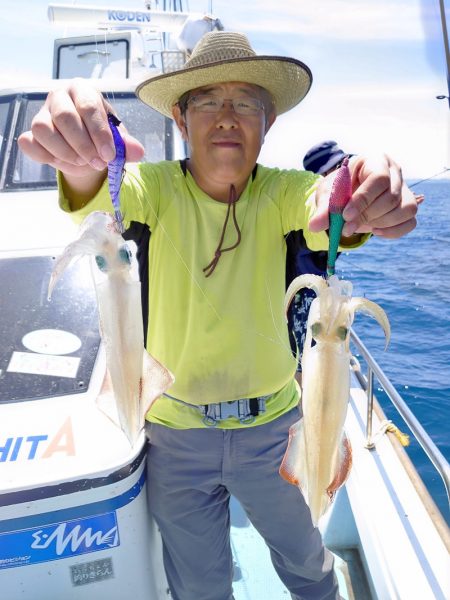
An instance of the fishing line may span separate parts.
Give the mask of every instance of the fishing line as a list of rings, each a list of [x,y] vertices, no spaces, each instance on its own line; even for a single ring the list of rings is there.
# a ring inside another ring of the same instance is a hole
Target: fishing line
[[[428,181],[437,177],[439,177],[438,176],[450,171],[450,168],[446,167],[448,168],[446,168],[438,173],[429,177],[420,180],[408,185],[409,188],[412,188],[421,183]]]
[[[219,320],[222,320],[222,318],[213,305],[210,301],[200,284],[184,259],[182,255],[176,246],[168,233],[164,227],[156,212],[151,203],[149,203],[149,206],[152,211],[155,218],[159,226],[168,240],[180,261],[190,276],[192,280],[199,290],[206,301],[208,305],[213,311]]]
[[[213,304],[204,290],[195,274],[189,267],[184,258],[165,228],[151,203],[148,203],[152,211],[156,221],[181,263],[205,301],[216,317],[219,322],[224,319]],[[276,326],[276,322],[274,310],[271,299],[269,283],[266,281],[267,300],[269,304],[269,309],[273,324],[276,331],[276,338],[261,332],[247,328],[242,329],[245,333],[257,336],[271,343],[282,347],[286,352],[291,353],[290,345],[283,340],[283,336]],[[95,42],[97,65],[101,65],[101,45],[104,44],[104,52],[106,68],[110,66],[107,37],[107,31],[105,27],[103,39],[98,39],[100,36],[95,35]],[[105,91],[106,98],[115,109],[116,100],[113,89],[111,92]],[[212,12],[212,2],[210,2],[210,8]]]
[[[375,276],[379,274],[379,272],[375,270],[369,270],[361,267],[356,263],[349,263],[345,264],[345,259],[341,256],[339,259],[340,268],[340,272],[341,276],[345,279],[347,274],[354,270],[360,273],[367,274],[371,274]]]
[[[110,66],[109,63],[109,55],[107,43],[107,32],[105,28],[104,34],[105,58],[106,66],[105,70]],[[114,90],[112,90],[111,93],[112,97],[112,101],[108,96],[108,92],[106,92],[106,96],[111,105],[115,108],[115,101]],[[97,59],[99,62],[99,54],[97,54]]]
[[[184,259],[181,253],[176,246],[156,213],[155,209],[150,202],[149,206],[159,226],[169,242],[178,258],[205,300],[207,304],[215,314],[218,321],[222,321],[223,318],[212,303],[196,277]],[[262,338],[274,344],[282,346],[287,352],[292,353],[289,345],[283,342],[282,336],[278,330],[277,332],[278,340],[259,331],[248,328],[243,328],[242,331]],[[266,280],[267,295],[272,318],[275,326],[274,312],[271,301],[268,282]]]
[[[283,341],[283,337],[280,331],[276,328],[276,322],[273,307],[271,300],[270,289],[267,279],[266,278],[265,282],[267,294],[267,297],[269,301],[269,306],[271,314],[273,325],[279,339],[277,340],[273,338],[268,336],[264,336],[267,340],[277,344],[286,350],[291,354],[292,352],[290,344]],[[262,336],[264,334],[260,334],[255,331],[256,335]]]
[[[209,307],[210,307],[218,319],[222,319],[219,314],[206,295],[200,284],[187,264],[160,220],[150,202],[149,205],[154,215],[157,222],[173,249],[194,283],[200,291]],[[103,40],[105,48],[105,54],[106,66],[109,66],[109,62],[107,42],[107,33],[105,28]],[[97,34],[95,34],[96,55],[97,59],[97,65],[100,65],[100,52],[97,39]],[[107,99],[115,109],[115,97],[113,89],[111,93],[112,98],[110,98],[107,90],[105,93]]]

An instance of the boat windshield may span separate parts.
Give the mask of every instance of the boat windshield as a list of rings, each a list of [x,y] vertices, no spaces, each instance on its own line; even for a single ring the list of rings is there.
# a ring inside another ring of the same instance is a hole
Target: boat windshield
[[[0,138],[1,144],[0,167],[0,191],[18,191],[56,188],[56,175],[55,170],[47,165],[41,165],[33,161],[20,152],[16,143],[17,139],[22,132],[30,129],[32,120],[44,103],[46,94],[41,93],[0,96]],[[173,158],[171,121],[158,113],[142,104],[132,92],[115,92],[106,94],[116,113],[126,124],[128,131],[144,145],[145,153],[143,160],[153,162]]]
[[[3,146],[3,142],[5,139],[5,134],[7,119],[9,105],[6,103],[0,103],[0,147]]]

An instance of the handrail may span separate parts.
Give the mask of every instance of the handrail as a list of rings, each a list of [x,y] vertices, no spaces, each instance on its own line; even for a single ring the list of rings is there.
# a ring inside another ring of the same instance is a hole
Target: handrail
[[[373,375],[375,375],[386,394],[405,422],[422,448],[425,452],[443,480],[449,502],[450,502],[450,465],[446,459],[431,439],[389,380],[354,330],[350,330],[351,339],[365,360],[367,365],[367,380],[362,380],[358,377],[359,382],[367,392],[368,400],[366,433],[367,443],[367,447],[373,447],[372,436],[372,414],[374,397],[373,392]]]

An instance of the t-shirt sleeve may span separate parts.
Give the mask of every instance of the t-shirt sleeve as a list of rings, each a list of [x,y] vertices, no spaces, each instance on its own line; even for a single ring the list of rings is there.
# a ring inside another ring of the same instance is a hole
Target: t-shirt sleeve
[[[132,221],[144,222],[150,225],[150,230],[158,218],[160,191],[160,184],[156,169],[146,162],[137,164],[127,164],[120,192],[120,205],[126,229]],[[96,195],[80,209],[72,211],[68,200],[64,194],[61,179],[61,173],[57,172],[57,176],[59,195],[59,205],[62,210],[69,213],[72,218],[76,223],[80,223],[90,212],[97,211],[113,212],[107,177]]]
[[[284,191],[284,202],[282,202],[282,223],[284,234],[301,229],[306,242],[307,247],[312,251],[328,250],[328,246],[329,240],[327,231],[314,233],[309,230],[309,222],[314,215],[316,210],[316,204],[315,195],[320,181],[322,177],[311,172],[305,171],[288,171],[283,174],[286,180],[282,188]],[[371,236],[371,234],[363,234],[353,243],[343,246],[339,245],[339,251],[344,251],[358,248],[364,244]]]
[[[290,170],[292,171],[285,171],[280,174],[281,181],[280,190],[280,208],[283,232],[285,235],[292,231],[302,230],[306,242],[309,249],[315,251],[322,250],[326,250],[328,246],[328,237],[326,232],[314,233],[310,232],[308,224],[316,210],[315,199],[315,193],[321,177],[311,172]]]

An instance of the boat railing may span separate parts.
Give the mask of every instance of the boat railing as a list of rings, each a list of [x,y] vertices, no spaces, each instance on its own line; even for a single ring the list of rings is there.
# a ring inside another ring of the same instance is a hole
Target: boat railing
[[[351,328],[351,339],[358,351],[364,358],[367,368],[367,372],[365,376],[360,369],[354,369],[355,375],[362,388],[366,391],[367,397],[366,446],[370,448],[374,447],[372,431],[372,422],[375,398],[374,393],[374,377],[375,377],[393,405],[399,413],[443,480],[449,502],[450,502],[450,465],[446,459],[431,439],[383,371],[354,330]],[[359,362],[353,357],[351,363],[353,367]]]

